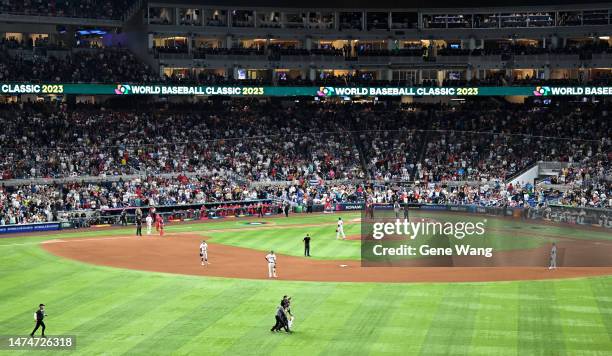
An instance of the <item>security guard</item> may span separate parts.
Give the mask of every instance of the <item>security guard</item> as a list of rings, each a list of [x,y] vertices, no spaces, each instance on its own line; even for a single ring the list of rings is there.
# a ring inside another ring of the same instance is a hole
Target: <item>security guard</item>
[[[42,337],[46,337],[45,335],[45,331],[46,327],[44,321],[44,317],[48,315],[46,314],[45,313],[45,306],[44,304],[40,304],[38,309],[34,314],[34,318],[36,322],[35,329],[31,332],[30,336],[33,337],[35,332],[37,331],[39,327],[42,327]]]

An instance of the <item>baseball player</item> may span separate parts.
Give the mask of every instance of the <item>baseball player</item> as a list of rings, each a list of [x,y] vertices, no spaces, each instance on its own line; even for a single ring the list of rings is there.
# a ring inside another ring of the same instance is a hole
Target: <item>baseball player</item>
[[[277,258],[276,257],[274,253],[274,251],[270,251],[270,253],[265,256],[265,258],[268,264],[268,270],[269,278],[277,278],[276,269]]]
[[[550,254],[549,270],[552,270],[557,268],[557,262],[556,264],[557,254],[557,248],[556,243],[553,242]]]
[[[151,235],[152,230],[152,226],[153,220],[152,216],[149,214],[146,218],[147,231],[147,235]]]
[[[207,252],[208,246],[204,239],[202,241],[200,245],[200,252],[201,262],[202,266],[210,264],[208,263]]]
[[[291,305],[291,297],[285,296],[284,296],[281,302],[281,305],[285,311],[287,321],[287,325],[290,331],[293,326],[294,317],[292,313],[291,312],[290,303]]]
[[[156,222],[157,230],[159,231],[159,235],[162,236],[164,235],[164,222],[163,217],[159,214],[157,214],[156,217]]]
[[[398,201],[396,200],[393,205],[394,212],[395,214],[395,218],[398,219],[399,219],[400,213],[400,205]]]
[[[336,239],[339,239],[340,235],[342,235],[342,239],[345,240],[346,238],[345,234],[343,230],[343,223],[344,225],[342,218],[338,218],[336,233]]]

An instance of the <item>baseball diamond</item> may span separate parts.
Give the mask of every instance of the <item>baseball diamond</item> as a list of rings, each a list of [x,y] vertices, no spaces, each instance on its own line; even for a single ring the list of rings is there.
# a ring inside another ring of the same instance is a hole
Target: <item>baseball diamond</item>
[[[0,0],[0,355],[164,356],[169,355],[491,356],[612,356],[612,0],[373,1],[197,0]]]
[[[379,347],[411,353],[437,353],[452,348],[467,353],[492,352],[503,354],[543,352],[547,350],[571,354],[584,348],[605,353],[610,347],[608,315],[611,268],[567,267],[551,273],[542,267],[500,268],[421,267],[405,268],[390,267],[390,271],[359,267],[359,240],[337,241],[335,237],[336,216],[316,214],[308,217],[269,218],[270,225],[246,225],[238,220],[171,225],[164,237],[137,238],[121,228],[55,233],[39,236],[13,237],[0,239],[3,254],[1,284],[8,287],[0,292],[3,298],[1,332],[8,333],[19,325],[31,299],[21,297],[30,294],[32,288],[44,288],[47,304],[63,313],[53,318],[53,334],[76,334],[79,344],[79,354],[96,353],[103,349],[109,353],[197,353],[206,339],[208,352],[215,354],[261,352],[283,353],[286,348],[300,348],[297,354],[377,352]],[[546,251],[537,247],[552,239],[569,248],[582,239],[602,242],[606,247],[610,236],[597,230],[582,230],[573,226],[557,227],[535,225],[541,228],[534,233],[533,226],[496,232],[503,238],[526,234],[538,243],[513,248],[531,247],[545,257]],[[299,324],[291,338],[270,338],[260,323],[270,315],[265,300],[283,292],[292,295],[295,301],[294,313],[299,315]],[[267,270],[260,260],[268,246],[276,246],[279,262],[279,281],[266,282]],[[196,251],[204,235],[209,243],[211,265],[202,269]],[[301,236],[305,230],[313,236],[313,259],[301,257]],[[553,326],[558,333],[550,334],[551,339],[528,338],[540,329]],[[349,222],[357,215],[348,213],[341,215]],[[318,340],[317,345],[306,343],[314,334]],[[347,224],[347,232],[353,232],[358,227]],[[320,326],[324,320],[329,324],[325,331]],[[348,336],[341,331],[351,329]]]

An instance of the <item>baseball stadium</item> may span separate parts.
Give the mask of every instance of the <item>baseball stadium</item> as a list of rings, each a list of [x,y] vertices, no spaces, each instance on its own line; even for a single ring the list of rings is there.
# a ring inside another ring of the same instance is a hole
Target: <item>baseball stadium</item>
[[[0,0],[0,355],[612,355],[612,3],[604,0],[432,1],[312,1],[308,3],[230,0]]]

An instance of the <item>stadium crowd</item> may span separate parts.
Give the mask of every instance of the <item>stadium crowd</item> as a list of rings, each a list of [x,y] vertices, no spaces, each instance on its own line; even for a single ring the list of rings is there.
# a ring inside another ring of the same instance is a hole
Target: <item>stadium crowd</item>
[[[50,220],[57,211],[111,208],[145,205],[175,205],[251,199],[276,198],[300,205],[366,201],[385,203],[395,201],[424,203],[473,204],[489,206],[520,206],[542,203],[552,199],[566,205],[590,207],[612,207],[612,186],[609,182],[612,134],[607,106],[564,106],[544,108],[526,105],[502,105],[476,102],[457,107],[435,105],[395,106],[364,104],[285,104],[235,101],[232,106],[209,103],[156,107],[140,110],[83,106],[71,109],[40,104],[7,105],[0,108],[1,141],[0,172],[2,179],[69,178],[62,186],[29,184],[5,187],[0,180],[0,224]],[[573,164],[545,185],[509,185],[504,182],[536,161],[559,161]],[[98,183],[88,182],[85,177],[126,177],[131,174],[149,177]],[[289,186],[271,184],[289,180]]]
[[[60,58],[53,56],[37,56],[23,57],[11,55],[5,46],[0,48],[0,80],[5,81],[26,82],[37,81],[63,83],[105,83],[130,82],[147,82],[156,81],[151,69],[139,60],[129,51],[120,49],[107,49],[79,50],[67,53],[65,57]]]
[[[18,15],[45,16],[71,17],[105,19],[121,19],[125,12],[133,2],[132,0],[2,0],[0,3],[0,13],[4,13]]]

